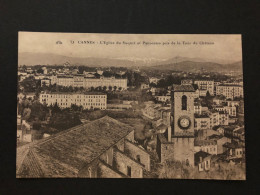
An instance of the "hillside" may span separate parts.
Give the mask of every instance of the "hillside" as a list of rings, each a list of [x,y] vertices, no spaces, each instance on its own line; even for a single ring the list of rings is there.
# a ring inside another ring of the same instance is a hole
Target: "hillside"
[[[182,62],[175,63],[165,64],[153,66],[149,67],[151,68],[149,69],[171,70],[169,71],[181,71],[194,72],[202,69],[210,72],[229,71],[237,71],[241,70],[242,72],[242,62],[238,62],[230,64],[222,64],[211,62],[203,62],[185,61],[180,61]]]
[[[20,53],[18,56],[18,64],[21,65],[40,65],[38,64],[45,65],[62,65],[67,62],[68,62],[72,65],[81,65],[97,67],[102,66],[113,66],[117,67],[122,66],[122,67],[127,66],[132,66],[136,64],[132,61],[128,60],[115,59],[101,58],[85,57],[87,58],[71,57],[54,54],[46,54],[40,53],[36,54],[32,53]]]
[[[221,60],[210,61],[207,59],[196,58],[192,58],[177,56],[173,58],[168,59],[142,58],[108,58],[103,58],[87,57],[83,58],[75,57],[70,57],[61,55],[45,53],[18,53],[18,65],[62,65],[68,62],[72,65],[81,65],[93,67],[104,67],[108,66],[121,67],[141,67],[147,69],[147,68],[163,70],[188,71],[194,72],[203,69],[207,71],[232,71],[242,70],[242,62],[228,63],[217,63]],[[223,60],[220,62],[230,62],[227,60]]]

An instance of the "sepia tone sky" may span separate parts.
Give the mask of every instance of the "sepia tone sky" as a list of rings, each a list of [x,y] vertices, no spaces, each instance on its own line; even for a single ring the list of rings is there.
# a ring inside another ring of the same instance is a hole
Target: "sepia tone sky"
[[[28,32],[19,32],[18,45],[19,53],[25,52],[38,53],[50,53],[73,57],[80,57],[125,58],[146,58],[167,59],[179,56],[186,57],[210,59],[221,59],[234,61],[238,61],[242,60],[241,35],[195,35],[161,34],[99,34],[77,33],[50,33]],[[180,45],[143,45],[143,41],[148,42],[180,42]],[[121,45],[114,44],[110,45],[106,45],[100,44],[100,41],[116,42],[120,41]],[[200,41],[207,42],[214,42],[214,45],[203,45],[199,44]],[[195,40],[198,44],[196,45],[184,45],[183,41],[193,43]],[[81,41],[95,41],[95,44],[81,44]],[[124,42],[135,42],[135,45],[126,45],[121,43]],[[57,41],[62,41],[63,44],[56,44]],[[142,41],[140,45],[136,45],[138,41]],[[70,43],[74,40],[74,44]]]

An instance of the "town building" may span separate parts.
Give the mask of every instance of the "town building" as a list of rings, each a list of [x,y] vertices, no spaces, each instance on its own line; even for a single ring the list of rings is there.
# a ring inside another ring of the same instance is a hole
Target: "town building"
[[[144,89],[149,89],[149,84],[145,83],[141,83],[140,89],[141,87],[142,91]]]
[[[229,114],[228,113],[223,111],[219,111],[219,125],[227,125],[225,126],[229,125]]]
[[[43,85],[47,86],[50,86],[51,82],[51,80],[47,78],[43,78],[45,79],[41,79],[41,86],[45,86]]]
[[[214,154],[217,155],[218,153],[217,148],[217,144],[216,140],[198,140],[196,139],[194,143],[194,151],[197,152],[202,151],[210,154]]]
[[[165,102],[163,103],[169,102],[170,104],[171,96],[155,96],[156,100],[160,102]]]
[[[207,114],[199,115],[196,114],[195,116],[194,127],[195,130],[206,129],[210,129],[211,125],[210,127],[210,118]]]
[[[150,85],[152,83],[157,84],[158,83],[160,79],[155,77],[150,77],[149,80]]]
[[[222,105],[225,101],[226,103],[225,98],[224,96],[220,97],[221,96],[215,96],[213,99],[213,104],[216,105]]]
[[[192,85],[193,84],[193,80],[191,79],[183,79],[185,80],[181,80],[181,85]]]
[[[130,126],[120,122],[107,116],[94,121],[71,128],[33,143],[24,145],[17,148],[16,175],[17,178],[143,178],[145,171],[150,172],[150,155],[142,148],[138,146],[134,139],[134,129]]]
[[[223,154],[225,150],[224,149],[223,145],[227,143],[231,143],[231,139],[223,136],[224,135],[215,135],[217,134],[209,136],[209,140],[215,140],[217,144],[217,154]]]
[[[198,167],[199,172],[206,171],[210,170],[211,164],[211,157],[213,156],[205,152],[201,151],[200,151],[196,153],[195,154],[195,166],[199,166]]]
[[[209,94],[213,96],[214,94],[214,81],[212,80],[196,80],[195,79],[194,84],[197,84],[198,85],[198,89],[201,90],[207,90],[205,91],[209,92]]]
[[[225,143],[223,146],[225,154],[226,154],[228,159],[243,158],[241,157],[245,156],[245,147],[238,143]]]
[[[197,89],[195,92],[195,96],[198,98],[199,97],[205,97],[207,94],[207,90],[201,89]]]
[[[105,110],[107,107],[107,95],[103,93],[97,92],[76,93],[70,93],[58,92],[50,93],[44,92],[39,95],[39,97],[40,103],[45,104],[48,106],[54,106],[56,103],[60,108],[64,109],[65,108],[69,108],[73,105],[82,106],[84,110],[85,109],[98,109]]]
[[[219,112],[212,110],[209,112],[210,122],[210,128],[212,128],[219,125]]]
[[[54,84],[62,86],[67,86],[78,87],[89,88],[94,87],[92,88],[102,87],[106,87],[107,91],[111,86],[114,90],[115,86],[117,90],[126,90],[127,88],[127,79],[121,79],[123,78],[118,79],[114,77],[110,77],[90,78],[86,77],[83,75],[75,74],[77,75],[64,75],[52,76],[51,79],[51,84]]]
[[[228,113],[229,116],[236,117],[237,115],[237,107],[235,106],[226,106],[218,105],[214,106],[213,104],[213,109],[219,112],[222,112],[220,111],[227,113]]]
[[[202,108],[201,103],[197,102],[194,102],[194,114],[196,114],[201,115],[202,113]]]
[[[194,105],[194,95],[195,91],[192,85],[177,85],[173,87],[173,92],[171,101],[171,105],[173,120],[173,122],[170,127],[169,125],[163,134],[157,134],[157,146],[156,150],[159,157],[160,162],[164,162],[168,160],[173,160],[183,162],[189,166],[194,166]]]
[[[221,95],[225,96],[228,99],[232,99],[232,100],[236,97],[241,97],[245,96],[243,94],[243,86],[239,85],[233,85],[221,84],[216,87],[216,95]]]

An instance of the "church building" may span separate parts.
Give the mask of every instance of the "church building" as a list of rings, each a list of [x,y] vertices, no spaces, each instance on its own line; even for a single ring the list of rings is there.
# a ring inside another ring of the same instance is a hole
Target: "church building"
[[[157,153],[161,162],[165,162],[167,160],[172,160],[184,162],[187,165],[194,166],[194,105],[194,97],[195,91],[192,85],[178,85],[173,87],[171,98],[171,124],[162,134],[158,134],[157,139]]]

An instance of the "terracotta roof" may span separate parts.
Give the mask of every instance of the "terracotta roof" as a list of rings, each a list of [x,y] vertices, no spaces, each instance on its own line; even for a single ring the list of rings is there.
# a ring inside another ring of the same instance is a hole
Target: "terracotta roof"
[[[175,85],[173,88],[175,89],[172,91],[177,92],[195,92],[195,91],[192,85]]]
[[[34,143],[28,145],[22,148],[17,148],[17,177],[28,177],[32,178],[37,177],[76,177],[80,169],[84,166],[100,156],[102,154],[109,148],[131,132],[133,128],[112,118],[105,116],[104,118],[98,119],[87,124],[80,125],[64,131]]]

